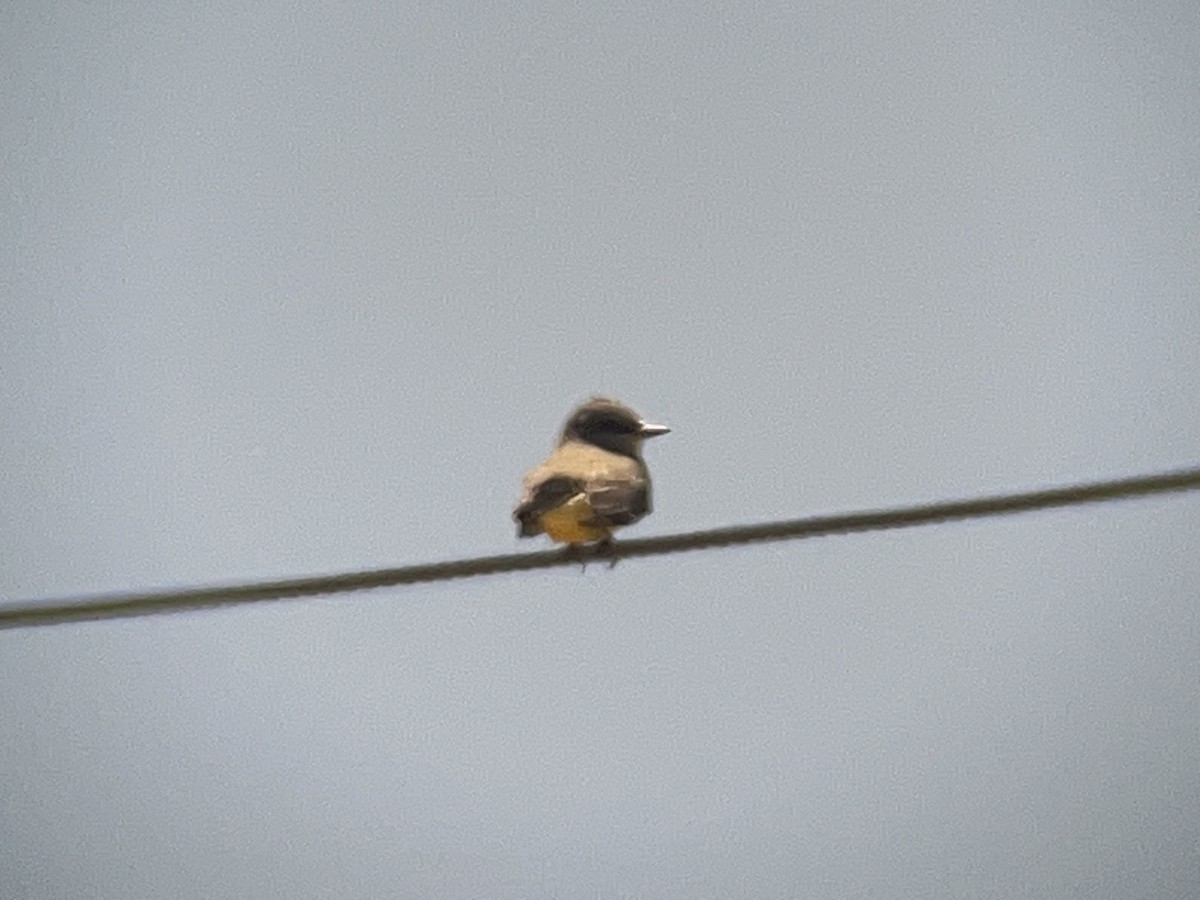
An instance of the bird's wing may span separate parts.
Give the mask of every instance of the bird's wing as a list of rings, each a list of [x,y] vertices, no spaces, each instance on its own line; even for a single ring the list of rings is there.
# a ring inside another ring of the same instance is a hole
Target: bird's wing
[[[513,513],[513,517],[519,524],[518,536],[527,537],[540,533],[541,529],[538,521],[543,513],[564,503],[584,489],[582,481],[563,475],[556,475],[541,479],[537,478],[537,469],[527,478],[524,493]]]
[[[647,480],[640,477],[618,481],[604,480],[589,481],[585,486],[588,502],[598,523],[610,526],[619,526],[631,524],[650,512],[651,506],[649,485]]]

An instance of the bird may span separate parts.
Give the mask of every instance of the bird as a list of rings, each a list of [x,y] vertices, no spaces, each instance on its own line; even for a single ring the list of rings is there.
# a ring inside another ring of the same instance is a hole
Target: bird
[[[612,536],[614,529],[632,524],[651,512],[651,485],[648,469],[641,455],[642,441],[670,432],[667,426],[648,423],[629,407],[610,397],[593,396],[573,409],[567,417],[554,450],[523,477],[523,493],[513,513],[519,539],[544,534],[553,541],[568,544],[568,552],[577,552],[583,545],[592,544],[610,554],[613,549]]]

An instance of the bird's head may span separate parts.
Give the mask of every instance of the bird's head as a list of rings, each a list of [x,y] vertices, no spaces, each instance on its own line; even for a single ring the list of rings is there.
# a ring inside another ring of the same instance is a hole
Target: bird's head
[[[632,409],[611,398],[593,397],[576,407],[567,418],[560,441],[582,441],[625,456],[639,457],[642,440],[668,433],[670,429],[666,426],[647,423]]]

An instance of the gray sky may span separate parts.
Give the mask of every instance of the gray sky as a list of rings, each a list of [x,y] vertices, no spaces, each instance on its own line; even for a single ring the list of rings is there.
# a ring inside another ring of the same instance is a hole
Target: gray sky
[[[1192,464],[1200,458],[1200,6],[1193,2],[921,3],[586,5],[57,3],[10,2],[0,16],[0,509],[0,597],[6,600],[321,573],[517,550],[510,512],[522,472],[543,455],[569,406],[593,392],[613,393],[676,431],[649,447],[657,512],[632,532],[642,535],[1028,487]],[[990,521],[700,554],[241,609],[0,634],[0,892],[6,898],[642,897],[1185,898],[1200,884],[1200,499],[1182,496]]]

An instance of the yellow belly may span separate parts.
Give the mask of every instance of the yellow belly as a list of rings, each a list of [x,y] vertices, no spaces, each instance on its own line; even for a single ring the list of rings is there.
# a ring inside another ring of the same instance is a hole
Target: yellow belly
[[[567,543],[579,543],[602,540],[610,537],[610,530],[601,526],[586,523],[594,516],[585,493],[579,493],[565,503],[542,514],[539,523],[546,535],[555,541]]]

